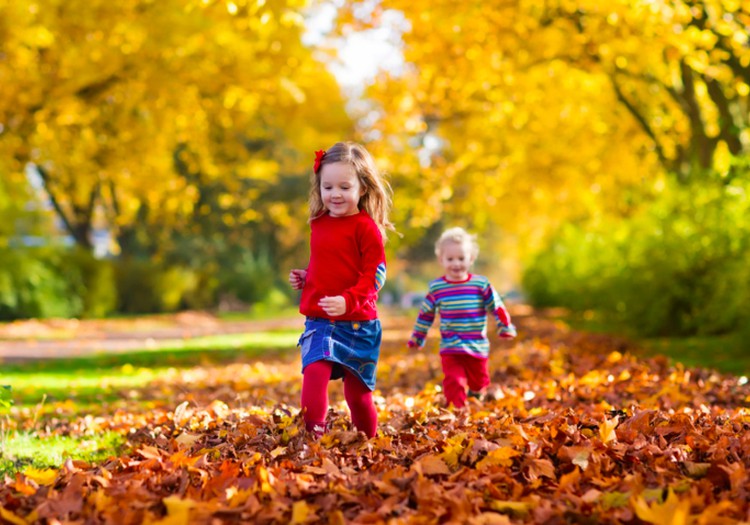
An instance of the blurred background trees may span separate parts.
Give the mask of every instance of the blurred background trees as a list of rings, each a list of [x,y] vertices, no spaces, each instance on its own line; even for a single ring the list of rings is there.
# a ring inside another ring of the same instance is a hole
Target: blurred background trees
[[[395,193],[394,218],[404,237],[389,241],[389,295],[418,291],[432,274],[432,243],[442,228],[458,224],[479,233],[483,250],[478,269],[499,281],[505,291],[517,287],[535,304],[601,312],[645,334],[725,333],[744,325],[750,315],[749,227],[748,98],[750,94],[750,3],[737,0],[491,0],[458,4],[442,0],[365,0],[340,2],[331,38],[343,38],[391,23],[403,57],[403,68],[383,70],[352,100],[329,71],[328,48],[303,43],[311,6],[299,0],[132,0],[118,3],[42,0],[33,3],[0,1],[0,263],[0,317],[78,316],[215,307],[224,300],[281,304],[294,298],[284,284],[288,268],[306,261],[306,199],[312,152],[345,138],[364,142],[390,177]]]

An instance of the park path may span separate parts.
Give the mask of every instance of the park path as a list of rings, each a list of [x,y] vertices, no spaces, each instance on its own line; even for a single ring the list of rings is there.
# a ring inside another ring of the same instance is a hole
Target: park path
[[[302,326],[301,316],[264,320],[225,321],[205,312],[183,312],[175,315],[147,316],[131,319],[93,320],[73,320],[61,319],[20,321],[0,325],[0,363],[79,357],[101,353],[121,353],[144,350],[156,350],[172,344],[176,345],[185,340],[223,335],[244,334],[256,332],[289,329]]]
[[[10,363],[28,361],[80,357],[104,353],[124,353],[136,351],[158,350],[165,347],[178,347],[187,340],[225,335],[236,335],[281,330],[303,329],[303,321],[300,315],[261,320],[223,320],[209,313],[189,311],[170,315],[146,316],[129,319],[79,320],[58,319],[17,321],[0,325],[0,363]],[[407,341],[413,321],[413,316],[402,311],[381,308],[380,314],[384,330],[384,341],[392,340]],[[547,316],[525,305],[515,304],[508,306],[515,321],[528,322],[535,319],[538,332],[539,322]]]

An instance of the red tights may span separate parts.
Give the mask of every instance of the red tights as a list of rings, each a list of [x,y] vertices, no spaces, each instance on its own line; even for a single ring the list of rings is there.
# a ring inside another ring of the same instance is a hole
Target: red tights
[[[322,360],[310,364],[304,369],[301,402],[307,430],[312,430],[314,426],[324,427],[328,406],[328,387],[333,367],[333,362]],[[351,414],[352,422],[357,429],[363,432],[369,437],[375,437],[377,426],[377,415],[371,392],[357,377],[344,367],[344,395]]]
[[[444,375],[443,388],[447,403],[459,408],[465,406],[467,397],[467,388],[475,392],[479,392],[485,389],[489,383],[488,360],[462,354],[442,354],[441,358]]]

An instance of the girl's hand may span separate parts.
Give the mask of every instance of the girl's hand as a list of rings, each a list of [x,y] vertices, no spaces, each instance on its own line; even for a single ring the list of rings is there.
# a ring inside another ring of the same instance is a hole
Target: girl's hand
[[[346,299],[342,296],[329,296],[321,298],[318,304],[328,315],[333,317],[343,315],[346,311]]]
[[[306,270],[298,269],[291,269],[289,276],[289,282],[293,289],[297,290],[303,288],[305,283],[307,272]]]

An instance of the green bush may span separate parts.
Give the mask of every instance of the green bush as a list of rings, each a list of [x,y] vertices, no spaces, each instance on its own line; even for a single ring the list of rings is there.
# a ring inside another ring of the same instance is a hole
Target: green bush
[[[126,314],[163,313],[177,311],[185,307],[185,297],[196,297],[196,290],[200,283],[200,279],[197,273],[193,270],[179,266],[166,267],[158,262],[125,258],[116,262],[115,266],[116,284],[118,292],[118,311]]]
[[[718,334],[734,330],[750,320],[750,266],[746,263],[750,255],[750,225],[746,219],[750,214],[750,184],[686,186],[669,185],[654,202],[626,220],[601,219],[597,222],[564,226],[527,266],[522,284],[533,304],[547,306],[564,306],[576,311],[595,310],[626,324],[636,333],[646,335]]]
[[[251,304],[265,300],[274,288],[276,271],[270,256],[266,253],[254,254],[249,250],[243,252],[240,256],[233,260],[229,266],[223,269],[219,276],[219,291],[224,293],[231,294],[243,302]]]
[[[68,280],[72,293],[80,297],[82,302],[82,309],[79,316],[86,318],[102,318],[114,312],[117,306],[118,295],[115,279],[114,262],[109,259],[97,259],[92,253],[77,247],[65,252],[61,260],[61,265],[58,271]]]
[[[0,320],[12,320],[25,318],[72,317],[80,315],[83,309],[83,301],[71,285],[80,275],[69,276],[60,271],[66,249],[62,247],[47,247],[43,248],[0,248]]]

